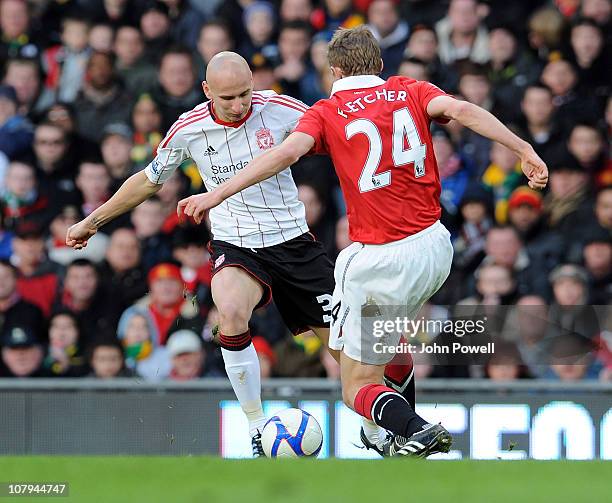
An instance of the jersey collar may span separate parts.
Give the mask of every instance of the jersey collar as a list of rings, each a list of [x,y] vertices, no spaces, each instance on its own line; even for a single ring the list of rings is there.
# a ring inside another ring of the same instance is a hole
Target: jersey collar
[[[349,76],[338,80],[333,83],[330,96],[337,92],[355,89],[360,89],[380,86],[386,82],[378,76],[374,75],[356,75],[354,76]]]
[[[228,122],[224,121],[217,117],[216,113],[214,111],[214,106],[212,100],[208,104],[209,111],[214,122],[221,125],[229,127],[237,128],[244,124],[251,115],[253,110],[253,106],[251,105],[247,113],[241,120],[234,122]]]

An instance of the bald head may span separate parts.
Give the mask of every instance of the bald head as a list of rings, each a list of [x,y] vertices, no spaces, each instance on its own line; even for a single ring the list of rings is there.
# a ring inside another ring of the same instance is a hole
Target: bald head
[[[222,120],[228,122],[235,122],[241,120],[250,110],[253,85],[252,74],[248,64],[242,56],[234,52],[224,51],[214,56],[207,65],[206,80],[203,84],[203,90],[208,99],[212,100],[216,116]]]
[[[251,72],[247,61],[237,53],[229,51],[223,51],[212,57],[207,66],[206,75],[207,82],[215,82],[227,79],[238,80],[251,77]]]

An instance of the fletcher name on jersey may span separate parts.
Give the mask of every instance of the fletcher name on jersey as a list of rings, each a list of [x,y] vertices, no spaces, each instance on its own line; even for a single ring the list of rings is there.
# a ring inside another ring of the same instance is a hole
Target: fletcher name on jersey
[[[185,159],[191,158],[196,164],[207,190],[210,191],[231,179],[234,175],[247,167],[250,161],[262,153],[279,144],[290,134],[307,109],[306,105],[297,99],[270,91],[253,92],[250,109],[246,116],[237,122],[225,122],[216,116],[212,102],[205,102],[179,117],[158,147],[157,155],[144,171],[150,181],[157,184],[163,184]],[[240,247],[257,248],[273,246],[301,235],[308,231],[303,204],[299,201],[296,187],[289,168],[275,176],[238,193],[210,212],[210,217],[214,239],[225,241]]]

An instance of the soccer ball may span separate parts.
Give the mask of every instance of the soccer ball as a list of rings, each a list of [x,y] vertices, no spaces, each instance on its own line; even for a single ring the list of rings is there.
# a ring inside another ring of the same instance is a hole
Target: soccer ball
[[[289,408],[279,412],[269,419],[263,429],[261,440],[263,449],[267,457],[290,457],[317,456],[320,451],[323,439],[321,427],[315,418],[303,410],[296,408]]]

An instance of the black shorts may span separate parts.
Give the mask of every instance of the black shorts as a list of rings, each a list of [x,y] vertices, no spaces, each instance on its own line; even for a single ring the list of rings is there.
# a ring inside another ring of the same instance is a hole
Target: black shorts
[[[214,275],[225,267],[239,267],[243,269],[258,281],[264,289],[262,297],[256,308],[266,305],[273,299],[284,321],[294,335],[306,331],[311,327],[328,327],[331,319],[331,302],[334,285],[333,264],[326,254],[323,246],[309,232],[283,243],[269,247],[252,249],[239,247],[223,241],[212,240],[209,245]]]

